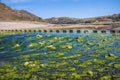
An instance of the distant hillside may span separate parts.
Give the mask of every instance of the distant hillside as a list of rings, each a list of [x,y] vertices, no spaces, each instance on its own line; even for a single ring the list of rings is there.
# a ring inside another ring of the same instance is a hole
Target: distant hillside
[[[91,23],[89,24],[94,23],[105,22],[103,23],[108,22],[116,22],[120,21],[120,14],[115,14],[110,16],[105,16],[90,18],[83,18],[85,19],[76,18],[62,17],[57,18],[53,17],[53,18],[46,19],[49,23],[56,24],[82,24],[80,23],[85,24],[89,23],[87,24]]]
[[[9,7],[3,3],[0,2],[0,21],[39,21],[43,20],[39,17],[31,13],[24,10],[14,10]]]

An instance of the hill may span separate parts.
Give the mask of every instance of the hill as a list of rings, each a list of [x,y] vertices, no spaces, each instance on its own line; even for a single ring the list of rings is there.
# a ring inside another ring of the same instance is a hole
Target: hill
[[[109,16],[105,16],[90,18],[83,18],[85,19],[75,18],[65,17],[61,17],[55,18],[55,17],[47,19],[46,19],[49,23],[56,24],[88,24],[99,23],[104,22],[102,23],[106,23],[110,22],[108,23],[113,22],[120,22],[120,14],[114,14]]]
[[[0,2],[0,21],[39,21],[43,20],[39,17],[31,13],[24,10],[14,10],[3,3]]]

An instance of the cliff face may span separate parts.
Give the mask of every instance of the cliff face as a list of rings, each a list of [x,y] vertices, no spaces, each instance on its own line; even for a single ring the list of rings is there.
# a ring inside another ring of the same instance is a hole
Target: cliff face
[[[43,20],[39,17],[31,13],[24,10],[14,10],[9,7],[3,3],[0,3],[0,21],[39,21]]]

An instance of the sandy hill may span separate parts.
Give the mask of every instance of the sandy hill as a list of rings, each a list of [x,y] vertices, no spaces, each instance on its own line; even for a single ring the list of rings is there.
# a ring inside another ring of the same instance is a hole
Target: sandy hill
[[[41,18],[31,13],[24,10],[14,10],[3,3],[0,2],[0,21],[41,21]]]

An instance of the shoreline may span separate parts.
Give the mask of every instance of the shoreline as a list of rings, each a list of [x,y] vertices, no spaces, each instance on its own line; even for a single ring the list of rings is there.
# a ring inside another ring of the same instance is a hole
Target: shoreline
[[[72,29],[86,29],[101,30],[120,30],[120,26],[114,27],[110,25],[105,25],[101,24],[101,25],[87,24],[53,24],[42,22],[34,22],[26,21],[14,22],[8,21],[10,22],[0,22],[0,30],[45,30],[43,29],[48,30],[57,30]]]

